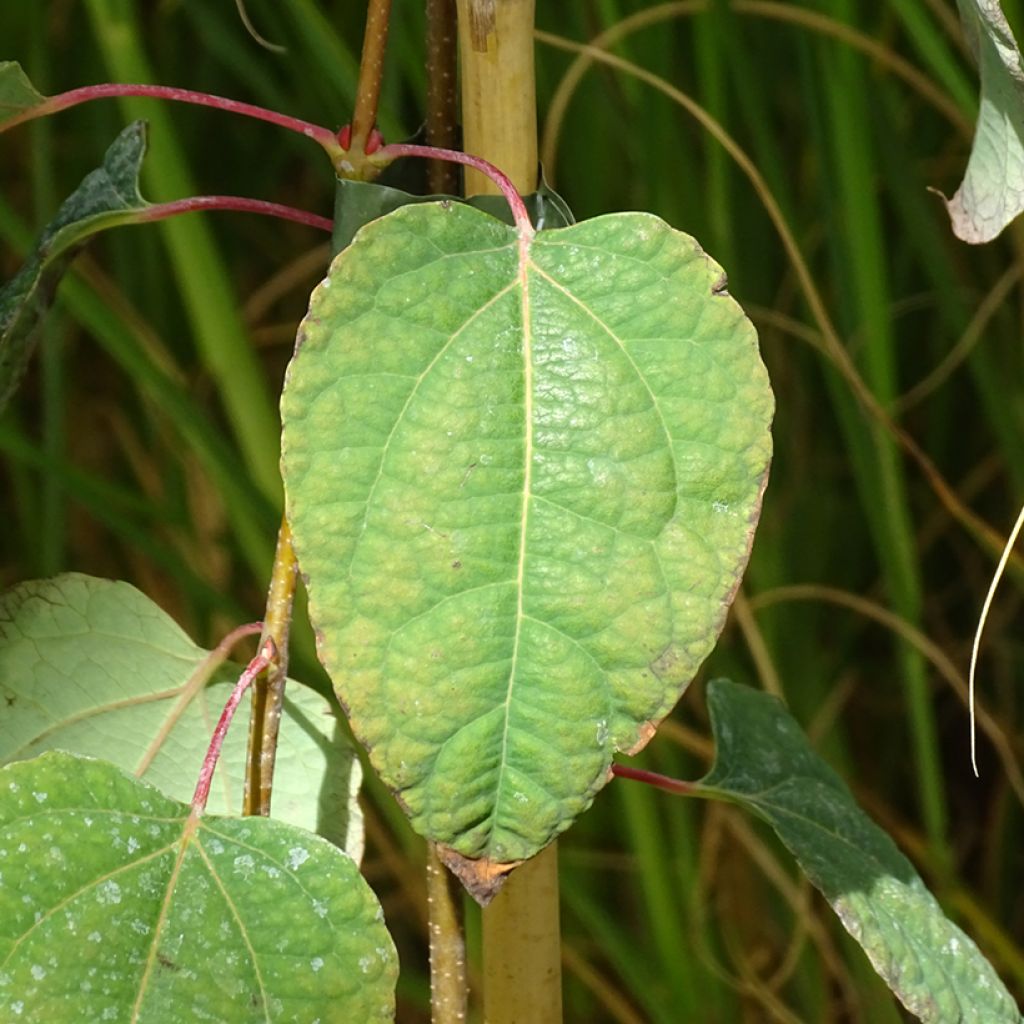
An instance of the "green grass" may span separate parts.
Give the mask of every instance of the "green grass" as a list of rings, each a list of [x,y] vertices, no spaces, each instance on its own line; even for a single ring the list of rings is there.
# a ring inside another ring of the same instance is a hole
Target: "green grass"
[[[980,741],[981,781],[970,775],[966,714],[952,690],[905,640],[847,608],[810,600],[757,604],[780,586],[814,583],[860,594],[921,629],[963,670],[994,559],[945,512],[930,485],[812,341],[821,329],[759,194],[725,151],[663,93],[606,66],[585,74],[559,134],[554,183],[580,216],[646,207],[697,238],[730,272],[730,291],[752,312],[777,394],[776,459],[745,591],[766,653],[792,710],[986,951],[1020,999],[1024,994],[1024,904],[1018,882],[1024,815],[988,743]],[[0,583],[68,569],[129,578],[152,594],[204,643],[261,609],[278,502],[276,393],[316,269],[301,274],[255,323],[243,316],[244,302],[322,241],[296,226],[219,214],[105,237],[66,284],[26,382],[0,424]],[[924,96],[833,32],[751,3],[709,0],[628,35],[614,51],[683,90],[718,120],[757,166],[783,213],[841,339],[870,390],[919,443],[963,502],[1004,535],[1024,495],[1024,384],[1019,283],[992,316],[970,354],[939,387],[904,412],[897,401],[947,357],[1000,277],[1024,257],[1021,230],[979,250],[954,241],[931,185],[951,194],[965,165],[969,139]],[[741,1021],[886,1022],[903,1018],[823,902],[805,893],[788,857],[766,833],[721,808],[687,804],[615,782],[561,842],[567,1020],[728,1023]],[[148,80],[217,92],[333,125],[346,121],[354,92],[363,13],[351,0],[246,3],[261,33],[289,48],[282,57],[257,47],[227,4],[89,0],[60,21],[43,17],[44,4],[5,4],[0,15],[1,58],[17,59],[51,92],[107,78]],[[146,189],[162,200],[195,191],[245,194],[327,212],[333,199],[330,170],[317,148],[211,111],[106,102],[0,137],[0,273],[12,272],[35,226],[98,160],[126,117],[149,117],[153,136]],[[400,945],[402,1024],[429,1020],[420,845],[379,785],[368,785],[372,835],[366,865]],[[969,119],[977,103],[974,71],[934,2],[829,0],[812,8],[905,59]],[[986,636],[981,695],[1019,754],[1021,645],[1014,637],[1022,596],[1011,579],[999,596]],[[397,3],[381,124],[391,140],[413,133],[421,121],[424,74],[416,58],[422,13]],[[698,681],[661,734],[639,760],[659,771],[694,778],[707,767],[706,723]],[[538,4],[538,27],[580,41],[653,4],[638,0],[596,0],[583,4]],[[760,685],[764,669],[733,620],[705,671]],[[538,75],[542,118],[573,55],[539,44]],[[308,630],[297,635],[311,675]]]

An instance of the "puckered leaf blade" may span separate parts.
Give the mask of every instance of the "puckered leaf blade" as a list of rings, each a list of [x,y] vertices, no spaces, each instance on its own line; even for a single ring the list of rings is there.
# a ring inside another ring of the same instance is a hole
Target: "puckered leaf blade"
[[[724,276],[693,240],[646,214],[618,215],[536,235],[522,259],[516,231],[468,207],[441,205],[404,207],[363,229],[314,296],[283,396],[283,464],[289,516],[324,660],[357,732],[421,833],[472,860],[508,865],[533,855],[583,811],[606,780],[614,751],[641,748],[711,649],[747,558],[770,455],[771,396],[751,325],[724,289]]]
[[[54,752],[0,770],[0,1018],[32,1024],[114,1020],[158,1024],[248,1020],[286,1024],[393,1020],[397,959],[377,902],[351,859],[320,837],[270,819],[190,818],[190,809],[105,763]]]
[[[196,646],[168,615],[131,585],[68,573],[54,579],[25,582],[0,595],[0,763],[31,758],[47,750],[62,749],[111,761],[154,785],[174,800],[189,801],[211,734],[240,668],[229,663],[215,670],[208,683],[202,669],[210,653]],[[326,700],[294,682],[288,686],[276,763],[272,811],[275,818],[326,836],[358,860],[362,854],[363,832],[357,794],[361,778],[359,764]],[[241,809],[246,741],[244,728],[229,731],[209,803],[210,812],[232,814]]]
[[[0,412],[10,398],[21,378],[30,357],[37,327],[51,304],[57,285],[81,246],[94,234],[112,227],[138,221],[149,206],[139,193],[139,173],[146,148],[146,127],[144,122],[135,122],[124,129],[108,149],[101,166],[87,175],[76,190],[63,203],[17,274],[0,289]]]
[[[835,910],[846,928],[864,949],[875,968],[907,1009],[927,1024],[1020,1024],[1020,1014],[1007,990],[972,940],[947,918],[914,869],[889,836],[857,806],[844,782],[813,750],[798,725],[775,697],[721,679],[709,685],[708,700],[717,747],[715,765],[700,785],[712,793],[739,804],[766,820]]]
[[[964,179],[947,206],[955,235],[971,244],[992,241],[1024,208],[1024,67],[1014,36],[997,0],[957,0],[964,30],[978,63],[981,82],[981,97],[973,144]]]

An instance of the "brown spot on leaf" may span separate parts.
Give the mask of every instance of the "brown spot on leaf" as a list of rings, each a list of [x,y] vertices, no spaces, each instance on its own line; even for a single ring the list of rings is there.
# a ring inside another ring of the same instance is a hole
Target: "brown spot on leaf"
[[[622,752],[628,756],[632,756],[644,749],[656,733],[657,728],[657,724],[652,722],[644,722],[638,728],[638,739],[632,746]],[[609,777],[613,773],[609,769]]]
[[[462,568],[462,564],[460,560],[456,560],[451,563],[451,568],[457,570]]]
[[[448,847],[438,844],[437,852],[440,859],[462,883],[466,889],[479,905],[486,906],[501,889],[510,872],[524,862],[497,863],[485,858],[477,860],[467,858]]]
[[[649,663],[649,667],[657,679],[660,679],[669,674],[674,666],[678,663],[679,657],[677,652],[674,647],[670,645],[656,659]]]
[[[726,273],[722,273],[718,279],[713,284],[711,290],[711,294],[717,297],[724,296],[728,296],[728,282]]]

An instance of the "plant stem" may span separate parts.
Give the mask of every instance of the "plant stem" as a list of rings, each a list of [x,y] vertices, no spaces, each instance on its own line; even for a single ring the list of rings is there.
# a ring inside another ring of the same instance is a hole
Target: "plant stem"
[[[657,773],[620,764],[612,764],[612,773],[617,777],[639,781],[674,794],[684,796],[699,795],[701,788],[699,784],[676,779]]]
[[[366,144],[371,132],[375,126],[380,95],[391,5],[391,0],[369,0],[355,103],[351,123],[351,134],[348,147],[349,153],[360,154],[365,152]]]
[[[535,233],[525,205],[514,181],[493,163],[481,157],[463,152],[405,143],[398,143],[383,147],[373,157],[374,162],[384,162],[400,157],[421,157],[444,160],[462,164],[472,169],[491,184],[490,192],[504,195],[510,207],[521,238],[530,239]]]
[[[562,1020],[561,963],[557,842],[553,842],[540,853],[513,871],[503,887],[482,913],[483,940],[484,1024],[559,1024]]]
[[[458,0],[459,30],[462,76],[463,149],[490,159],[508,175],[523,195],[535,191],[537,175],[537,129],[534,60],[534,0]],[[494,185],[479,174],[467,171],[465,192],[469,195],[494,192]]]
[[[216,726],[203,762],[192,801],[193,814],[202,813],[206,806],[213,775],[220,755],[224,739],[239,704],[245,692],[255,679],[267,666],[273,662],[277,654],[273,640],[267,638],[261,645],[259,653],[253,658],[242,673],[227,702]]]
[[[535,190],[537,177],[537,129],[533,54],[534,0],[458,0],[464,148],[501,168],[517,192],[525,194]],[[557,842],[513,871],[502,889],[482,911],[485,1024],[558,1024],[562,1021],[561,960]],[[495,192],[497,185],[474,171],[466,173],[466,193]],[[531,236],[520,225],[520,245],[524,247]]]
[[[330,233],[334,227],[331,219],[291,207],[267,201],[245,197],[216,195],[212,196],[198,196],[157,204],[152,204],[139,215],[138,222],[154,222],[185,213],[203,210],[217,210],[254,213],[292,221]]]
[[[439,859],[434,843],[428,843],[426,864],[430,959],[432,1024],[459,1024],[467,1019],[467,986],[465,944],[462,930],[461,891],[457,890],[453,877]]]
[[[427,82],[425,127],[427,146],[453,150],[457,143],[457,25],[455,0],[426,0],[426,60]],[[428,168],[428,188],[433,194],[455,194],[458,188],[458,181],[455,169],[448,161],[432,160]]]
[[[246,777],[242,814],[268,816],[270,811],[273,775],[288,663],[288,644],[297,573],[297,563],[292,545],[291,532],[286,519],[282,518],[279,530],[272,573],[268,591],[261,648],[269,641],[273,644],[275,652],[266,676],[257,680],[253,696],[246,764]]]
[[[139,83],[104,83],[78,88],[49,97],[42,103],[23,111],[0,124],[0,131],[4,131],[26,121],[62,111],[95,99],[134,97],[154,98],[203,106],[268,122],[305,136],[319,143],[333,159],[341,151],[336,136],[331,129],[254,105],[211,94],[179,88]]]

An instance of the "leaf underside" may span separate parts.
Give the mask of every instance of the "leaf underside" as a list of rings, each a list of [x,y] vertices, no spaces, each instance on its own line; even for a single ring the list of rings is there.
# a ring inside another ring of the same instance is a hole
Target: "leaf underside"
[[[965,35],[978,61],[981,84],[981,97],[973,144],[963,182],[947,205],[954,233],[969,243],[984,243],[993,239],[1024,210],[1024,68],[1014,36],[997,0],[957,0]]]
[[[68,573],[53,579],[23,583],[0,595],[0,763],[32,758],[46,750],[60,749],[108,760],[159,788],[169,798],[189,802],[212,731],[240,668],[227,662],[205,683],[201,670],[209,652],[198,648],[167,614],[131,585]],[[306,687],[289,682],[276,762],[272,811],[276,819],[320,833],[360,860],[363,840],[362,817],[357,802],[360,766],[326,700]],[[208,803],[211,813],[237,814],[241,808],[246,742],[245,727],[230,729]]]
[[[0,128],[7,121],[45,102],[46,98],[36,90],[24,72],[19,63],[11,61],[0,61]]]
[[[66,199],[42,234],[19,272],[0,289],[0,412],[8,402],[23,374],[31,354],[37,328],[50,305],[60,279],[83,244],[96,233],[118,225],[137,222],[149,206],[139,193],[138,177],[146,147],[146,127],[144,122],[135,122],[123,130],[107,151],[102,165],[87,175],[76,190]]]
[[[716,743],[716,763],[701,784],[710,794],[740,804],[767,821],[866,952],[873,965],[906,1008],[927,1024],[1020,1024],[1020,1013],[998,976],[970,938],[949,921],[912,866],[890,838],[856,804],[844,782],[812,749],[798,725],[775,697],[719,679],[709,685],[708,700]]]
[[[55,752],[0,768],[0,1019],[26,1024],[131,1021],[141,1024],[193,1024],[197,1021],[258,1021],[264,1024],[344,1024],[393,1020],[397,958],[378,904],[350,858],[319,837],[268,818],[190,818],[189,809],[106,763]]]
[[[469,860],[506,866],[534,855],[585,809],[608,778],[613,753],[642,748],[710,651],[749,553],[770,454],[771,395],[752,327],[724,289],[724,275],[693,240],[646,214],[616,215],[537,235],[521,254],[516,231],[465,205],[405,206],[362,230],[315,293],[288,374],[283,400],[283,465],[289,516],[323,660],[378,771],[399,796],[418,831]]]

